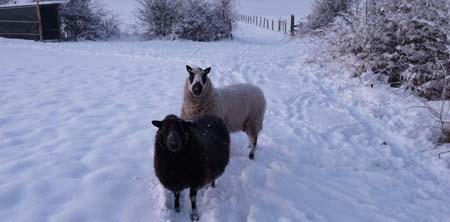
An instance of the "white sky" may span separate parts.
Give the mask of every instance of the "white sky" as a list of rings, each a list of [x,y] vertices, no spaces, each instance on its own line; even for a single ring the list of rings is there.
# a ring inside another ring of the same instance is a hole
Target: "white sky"
[[[242,14],[252,15],[269,16],[281,16],[285,17],[291,15],[289,14],[294,14],[299,17],[304,17],[309,14],[314,0],[240,0],[239,3],[240,6],[239,9]]]

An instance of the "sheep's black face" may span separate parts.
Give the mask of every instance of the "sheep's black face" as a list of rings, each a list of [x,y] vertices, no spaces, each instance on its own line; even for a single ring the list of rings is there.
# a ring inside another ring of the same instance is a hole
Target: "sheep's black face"
[[[211,68],[210,67],[204,70],[200,68],[191,68],[191,67],[187,65],[186,67],[189,74],[189,88],[191,93],[196,97],[197,97],[201,96],[206,86],[207,82],[207,76],[210,72]]]
[[[179,118],[174,115],[169,115],[162,121],[152,121],[153,125],[159,128],[157,135],[162,137],[162,141],[165,145],[169,151],[176,152],[180,151],[185,143],[186,137],[185,139],[186,122]]]

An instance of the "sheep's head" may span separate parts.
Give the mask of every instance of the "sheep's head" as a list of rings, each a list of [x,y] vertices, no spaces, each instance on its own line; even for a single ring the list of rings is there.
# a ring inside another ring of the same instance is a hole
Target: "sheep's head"
[[[173,152],[177,152],[182,150],[187,141],[187,129],[192,122],[185,121],[174,115],[168,115],[161,121],[153,120],[152,124],[158,128],[157,137],[160,137],[162,143],[166,146],[168,150]]]
[[[192,94],[192,95],[196,97],[200,97],[205,90],[207,86],[207,81],[208,75],[211,71],[211,67],[209,67],[203,70],[204,69],[198,68],[192,68],[191,66],[187,65],[186,67],[187,71],[189,74],[188,81],[189,79],[189,90]]]

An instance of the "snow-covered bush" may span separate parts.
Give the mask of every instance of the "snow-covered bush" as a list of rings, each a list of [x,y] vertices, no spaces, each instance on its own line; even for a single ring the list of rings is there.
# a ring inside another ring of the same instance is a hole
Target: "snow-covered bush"
[[[312,13],[308,17],[307,23],[307,27],[311,29],[316,29],[324,27],[330,24],[339,15],[346,12],[349,8],[351,6],[352,0],[315,0]]]
[[[65,39],[70,41],[85,40],[105,40],[119,34],[118,20],[116,18],[111,12],[95,4],[90,0],[70,0],[61,8],[61,15],[62,29]]]
[[[232,29],[235,21],[234,8],[234,0],[218,0],[214,1],[200,0],[188,0],[184,1],[176,0],[140,0],[140,7],[137,11],[137,16],[143,29],[147,38],[164,38],[170,36],[197,41],[213,41],[231,37],[232,33]]]
[[[398,0],[394,1],[388,0],[357,0],[347,12],[342,14],[329,29],[335,32],[336,37],[335,44],[341,53],[352,53],[364,61],[364,67],[360,70],[369,71],[377,75],[385,76],[388,83],[394,86],[404,86],[421,96],[431,99],[440,99],[443,86],[448,84],[443,81],[445,75],[447,75],[449,62],[448,35],[450,29],[449,2],[445,0]],[[446,98],[450,97],[450,89],[449,93]]]
[[[187,39],[197,41],[211,41],[214,35],[212,31],[213,21],[213,12],[212,8],[209,3],[204,0],[187,0],[185,11],[179,27],[177,31],[178,36],[183,39]]]
[[[182,18],[182,0],[139,0],[139,7],[136,14],[141,26],[143,27],[145,34],[146,38],[166,37],[174,34],[176,28],[180,22]]]

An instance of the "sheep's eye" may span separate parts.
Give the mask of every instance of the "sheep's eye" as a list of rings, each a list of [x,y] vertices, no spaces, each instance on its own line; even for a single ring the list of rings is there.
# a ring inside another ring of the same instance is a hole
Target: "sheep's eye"
[[[193,73],[189,73],[189,81],[192,83],[194,79],[195,75]]]
[[[202,76],[202,80],[203,84],[205,84],[207,79],[207,74],[203,74]]]

